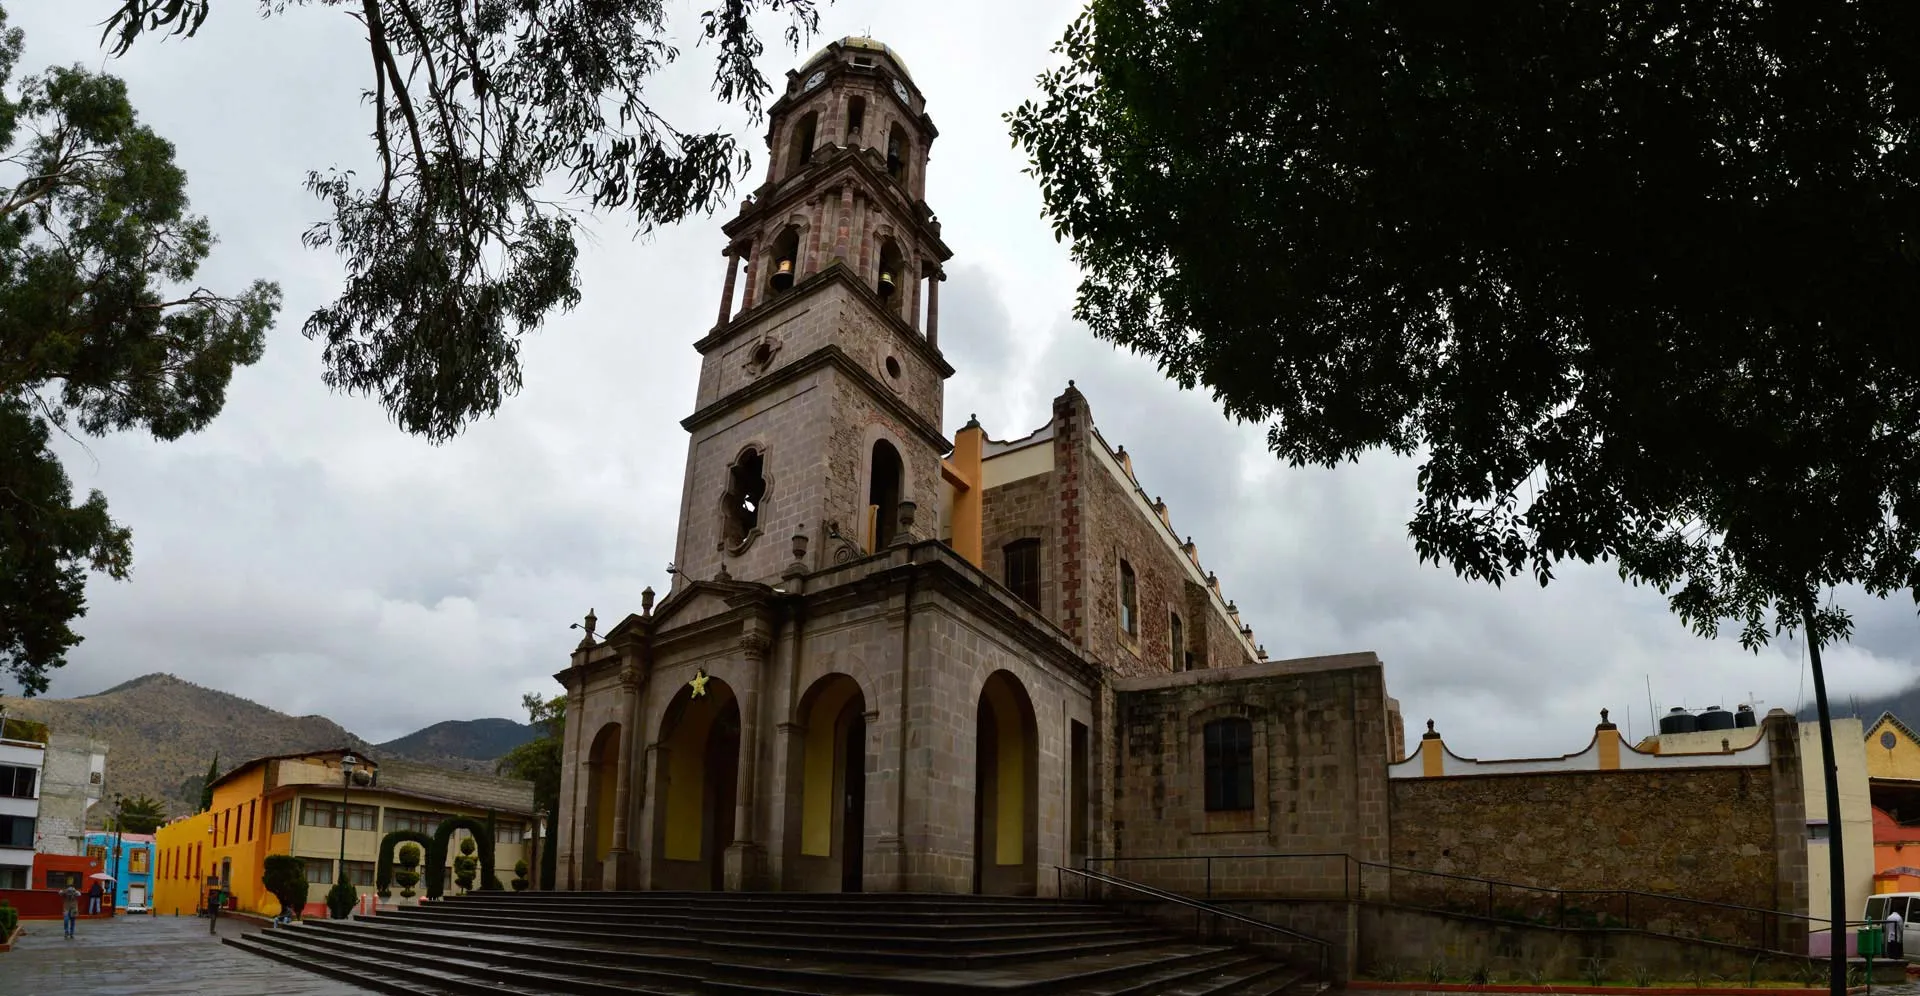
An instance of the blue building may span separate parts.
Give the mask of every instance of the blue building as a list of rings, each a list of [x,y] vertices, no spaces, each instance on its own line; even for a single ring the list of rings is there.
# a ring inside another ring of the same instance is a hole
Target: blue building
[[[119,834],[103,831],[89,831],[85,839],[87,856],[100,860],[107,873],[114,876],[114,906],[119,909],[145,909],[150,905],[153,888],[154,850],[154,836],[138,834]]]

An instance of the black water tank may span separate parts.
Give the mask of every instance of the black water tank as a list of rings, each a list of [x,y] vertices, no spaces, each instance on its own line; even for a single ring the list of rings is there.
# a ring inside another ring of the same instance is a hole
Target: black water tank
[[[1695,733],[1698,728],[1696,718],[1681,707],[1673,707],[1668,715],[1661,718],[1659,722],[1659,730],[1661,734]]]
[[[1734,715],[1717,706],[1710,706],[1699,714],[1697,718],[1697,727],[1700,732],[1735,729],[1736,723]]]
[[[1752,706],[1748,704],[1742,704],[1736,707],[1735,724],[1737,728],[1752,728],[1757,726],[1757,719]]]

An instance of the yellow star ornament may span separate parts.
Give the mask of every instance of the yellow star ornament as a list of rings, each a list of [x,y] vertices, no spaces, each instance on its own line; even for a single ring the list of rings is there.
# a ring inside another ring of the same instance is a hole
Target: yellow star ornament
[[[695,675],[688,683],[691,690],[691,697],[695,698],[704,697],[707,693],[707,684],[711,680],[703,668],[698,668]]]

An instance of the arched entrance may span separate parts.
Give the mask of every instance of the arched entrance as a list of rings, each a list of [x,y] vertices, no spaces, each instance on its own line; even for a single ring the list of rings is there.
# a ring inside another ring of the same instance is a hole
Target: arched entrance
[[[789,784],[798,786],[798,791],[789,793],[787,804],[789,888],[807,891],[861,891],[865,845],[866,703],[858,683],[848,675],[836,673],[817,679],[802,698],[797,714],[796,748],[789,752]]]
[[[585,842],[581,863],[581,878],[575,888],[602,889],[604,865],[612,846],[619,759],[618,755],[621,732],[620,723],[607,723],[597,733],[590,747],[587,765],[587,809],[584,834],[581,839]]]
[[[978,704],[976,754],[974,879],[975,893],[1032,896],[1037,890],[1037,725],[1030,699],[1018,679],[1005,670],[994,672],[983,685]]]
[[[706,677],[700,684],[700,695],[692,685],[682,686],[668,706],[661,725],[659,776],[655,779],[653,889],[722,891],[726,848],[733,842],[740,731],[739,708],[732,689],[718,678]]]

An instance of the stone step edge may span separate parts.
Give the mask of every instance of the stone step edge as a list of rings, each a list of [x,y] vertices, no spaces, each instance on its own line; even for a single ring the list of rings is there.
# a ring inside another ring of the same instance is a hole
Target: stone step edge
[[[482,966],[435,969],[418,967],[405,963],[392,952],[356,949],[337,940],[327,944],[317,937],[295,938],[290,932],[276,938],[261,936],[258,943],[298,953],[339,956],[343,951],[352,954],[361,970],[414,979],[424,984],[482,996],[525,996],[524,992],[491,983],[504,980],[488,979],[490,973],[514,978],[511,971]],[[584,990],[599,990],[603,996],[686,996],[686,994],[638,987],[619,987],[595,980],[580,979],[556,972],[543,972],[524,977],[530,988],[537,988],[542,981],[556,979],[575,984],[577,992]]]

